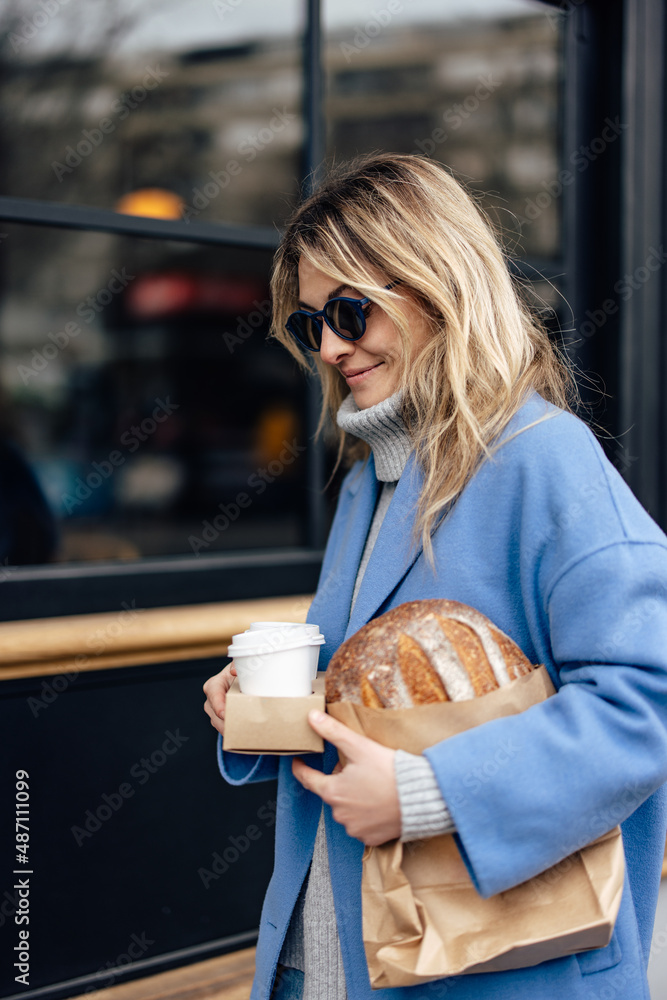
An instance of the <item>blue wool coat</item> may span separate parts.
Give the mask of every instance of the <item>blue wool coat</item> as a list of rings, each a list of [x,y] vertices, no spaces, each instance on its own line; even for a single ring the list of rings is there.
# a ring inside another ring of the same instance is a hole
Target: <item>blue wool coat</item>
[[[493,721],[439,743],[425,751],[456,824],[458,845],[477,891],[488,897],[535,876],[621,822],[627,867],[622,903],[612,939],[608,947],[515,971],[461,976],[409,988],[371,991],[362,940],[360,890],[362,843],[350,838],[324,807],[335,906],[349,1000],[420,998],[470,1000],[579,1000],[608,997],[618,1000],[649,1000],[646,971],[666,833],[667,729],[667,539],[641,507],[582,422],[532,395],[514,418],[493,458],[485,461],[433,536],[435,569],[413,543],[412,530],[422,479],[413,458],[408,462],[383,523],[351,616],[351,595],[378,491],[372,459],[353,468],[344,481],[309,621],[318,623],[326,638],[320,662],[323,669],[341,642],[372,618],[408,600],[443,597],[475,606],[511,636],[532,662],[546,664],[558,694],[522,714]],[[292,778],[290,758],[254,757],[218,752],[222,773],[232,785],[278,777],[276,864],[262,913],[252,1000],[268,999],[290,915],[311,860],[322,801]],[[330,744],[324,754],[305,757],[310,765],[331,772],[337,756]],[[482,767],[506,746],[502,767]]]

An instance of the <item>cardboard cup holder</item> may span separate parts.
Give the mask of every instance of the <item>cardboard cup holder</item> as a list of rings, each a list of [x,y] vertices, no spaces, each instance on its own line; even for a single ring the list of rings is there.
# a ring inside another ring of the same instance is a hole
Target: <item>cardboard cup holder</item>
[[[308,712],[314,709],[325,712],[324,672],[319,672],[313,683],[313,693],[305,697],[271,697],[242,694],[236,678],[227,694],[223,743],[223,750],[249,754],[263,753],[281,755],[292,755],[323,752],[324,746],[322,738],[318,736],[308,723]]]

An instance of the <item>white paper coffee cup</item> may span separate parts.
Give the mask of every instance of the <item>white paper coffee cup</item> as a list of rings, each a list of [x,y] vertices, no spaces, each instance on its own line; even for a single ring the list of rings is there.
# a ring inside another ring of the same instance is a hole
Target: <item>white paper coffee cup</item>
[[[277,628],[242,633],[233,637],[227,653],[233,658],[242,694],[269,697],[306,697],[312,693],[312,648],[308,635],[293,629]]]
[[[259,632],[274,630],[286,632],[290,630],[300,630],[302,634],[308,638],[311,646],[311,671],[313,681],[317,675],[319,656],[319,648],[325,641],[325,637],[320,632],[319,626],[315,624],[305,624],[301,623],[260,621],[251,623],[246,633]]]

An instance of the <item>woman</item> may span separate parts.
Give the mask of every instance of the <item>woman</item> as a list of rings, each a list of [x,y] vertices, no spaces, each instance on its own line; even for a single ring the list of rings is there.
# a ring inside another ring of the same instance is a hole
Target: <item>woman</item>
[[[219,753],[221,772],[233,785],[278,777],[277,862],[262,914],[253,997],[401,998],[548,1000],[608,997],[649,999],[646,970],[665,839],[667,760],[667,539],[638,504],[585,426],[568,409],[569,374],[545,334],[521,303],[494,235],[475,203],[441,166],[414,156],[376,155],[337,171],[293,216],[278,251],[273,275],[274,335],[298,358],[313,357],[323,382],[324,411],[337,419],[341,447],[358,459],[343,484],[309,621],[318,623],[327,640],[319,661],[324,668],[339,644],[372,618],[408,600],[445,597],[477,607],[515,640],[533,663],[545,663],[559,693],[522,715],[496,720],[431,747],[421,757],[389,750],[348,730],[328,716],[312,717],[311,724],[327,741],[325,753],[302,760]],[[609,947],[513,971],[455,977],[422,986],[371,992],[361,934],[360,876],[363,845],[453,832],[473,882],[483,897],[501,892],[543,871],[622,821],[628,871],[619,915]],[[224,701],[234,668],[228,667],[205,684],[207,714],[220,733],[224,728]],[[494,774],[479,769],[502,746],[513,748]],[[338,746],[348,762],[334,774]]]

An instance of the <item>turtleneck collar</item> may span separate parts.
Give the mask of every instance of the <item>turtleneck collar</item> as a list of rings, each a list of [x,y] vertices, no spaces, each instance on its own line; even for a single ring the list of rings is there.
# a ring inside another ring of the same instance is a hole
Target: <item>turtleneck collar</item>
[[[342,402],[337,413],[337,423],[344,431],[357,437],[369,444],[373,453],[377,479],[382,482],[395,482],[400,478],[412,449],[412,444],[401,415],[402,394],[400,390],[393,395],[373,406],[360,410],[350,393]]]

